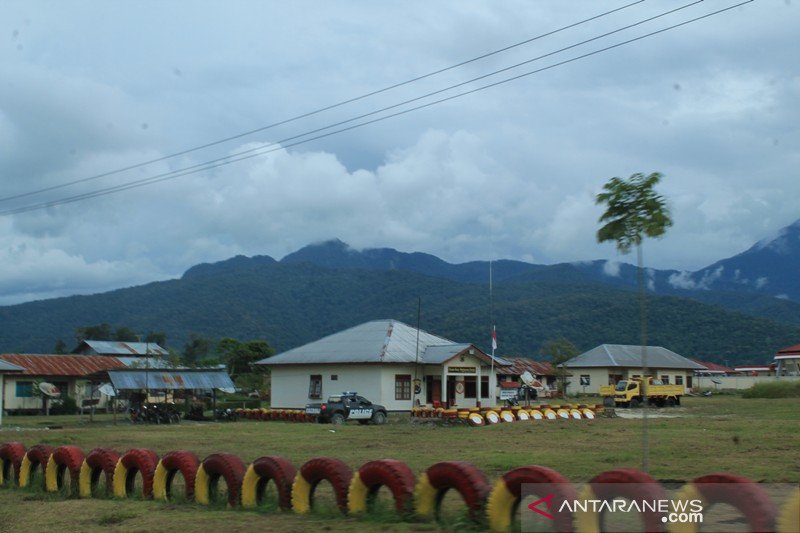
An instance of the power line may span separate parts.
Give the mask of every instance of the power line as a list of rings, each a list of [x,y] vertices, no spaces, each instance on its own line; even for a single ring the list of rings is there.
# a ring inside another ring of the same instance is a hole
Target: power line
[[[353,103],[461,67],[567,30],[623,10],[646,1],[638,0],[631,3],[533,37],[449,66],[348,99],[329,105],[289,118],[224,138],[163,156],[117,169],[36,190],[0,198],[0,202],[4,202],[31,196],[64,188],[78,184],[96,180],[139,168],[151,164],[164,161],[218,145],[287,124]]]
[[[750,3],[755,0],[747,0],[740,3],[633,38],[537,69],[453,95],[380,117],[284,145],[272,147],[274,143],[258,149],[256,153],[243,152],[223,159],[204,163],[176,171],[161,174],[111,187],[60,199],[8,210],[0,212],[0,216],[15,214],[66,204],[148,185],[223,166],[296,146],[399,116],[504,84],[577,61],[651,37],[705,19]]]

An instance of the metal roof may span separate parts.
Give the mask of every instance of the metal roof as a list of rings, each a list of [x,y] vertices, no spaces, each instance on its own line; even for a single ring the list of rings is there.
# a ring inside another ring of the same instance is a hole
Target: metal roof
[[[119,356],[115,358],[122,362],[125,366],[135,368],[152,368],[156,369],[171,368],[169,361],[156,357],[133,356],[128,357]]]
[[[84,340],[81,344],[74,352],[80,352],[82,347],[86,345],[97,354],[102,355],[121,355],[125,356],[146,355],[168,355],[169,352],[156,343],[110,341]]]
[[[134,370],[127,369],[123,370],[108,370],[108,376],[116,390],[161,389],[198,389],[235,388],[229,375],[224,371],[200,370],[156,370],[138,369]]]
[[[21,367],[20,367],[0,359],[0,372],[21,372],[25,370]]]
[[[533,376],[556,376],[556,371],[550,362],[539,362],[525,358],[517,357],[515,358],[507,358],[510,368],[503,369],[503,372],[509,375],[521,375],[526,371],[530,372]]]
[[[23,369],[23,375],[40,376],[61,376],[82,377],[105,369],[124,367],[124,364],[115,357],[101,356],[69,355],[41,354],[1,354],[0,359]]]
[[[255,363],[266,365],[340,363],[414,363],[417,359],[417,329],[396,320],[387,319],[368,322],[325,337],[318,340],[262,360]],[[471,345],[459,344],[419,329],[419,363],[435,363],[450,353],[450,357]],[[437,347],[430,351],[430,347]]]
[[[642,368],[642,346],[603,344],[592,349],[564,363],[563,366],[571,368],[606,367],[619,367]],[[658,369],[672,368],[683,369],[706,369],[703,366],[660,346],[647,346],[648,367]]]

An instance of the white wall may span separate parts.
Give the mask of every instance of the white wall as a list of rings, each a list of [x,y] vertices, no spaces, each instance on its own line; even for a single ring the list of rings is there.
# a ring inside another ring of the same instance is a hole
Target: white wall
[[[763,383],[787,381],[787,382],[800,380],[800,376],[783,376],[779,377],[771,376],[758,376],[734,375],[730,376],[714,376],[714,379],[720,380],[722,384],[714,384],[709,376],[694,376],[694,388],[713,389],[731,389],[738,390],[747,389],[758,383]]]

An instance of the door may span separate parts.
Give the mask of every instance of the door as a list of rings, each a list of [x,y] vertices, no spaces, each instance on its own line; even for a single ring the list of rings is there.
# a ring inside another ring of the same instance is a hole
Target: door
[[[456,380],[455,376],[447,376],[447,406],[450,407],[454,406],[456,403],[456,393],[455,389],[456,385]]]
[[[433,376],[426,376],[426,403],[431,404],[435,402],[441,402],[441,378]]]

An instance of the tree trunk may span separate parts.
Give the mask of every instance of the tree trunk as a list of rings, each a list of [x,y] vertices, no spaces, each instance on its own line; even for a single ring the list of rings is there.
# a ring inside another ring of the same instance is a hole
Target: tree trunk
[[[648,472],[649,464],[649,438],[648,417],[649,405],[647,387],[648,376],[649,370],[647,356],[647,319],[646,294],[644,278],[643,257],[642,246],[640,242],[637,246],[638,280],[640,311],[640,323],[642,354],[642,387],[641,387],[643,403],[643,442],[642,471]]]

